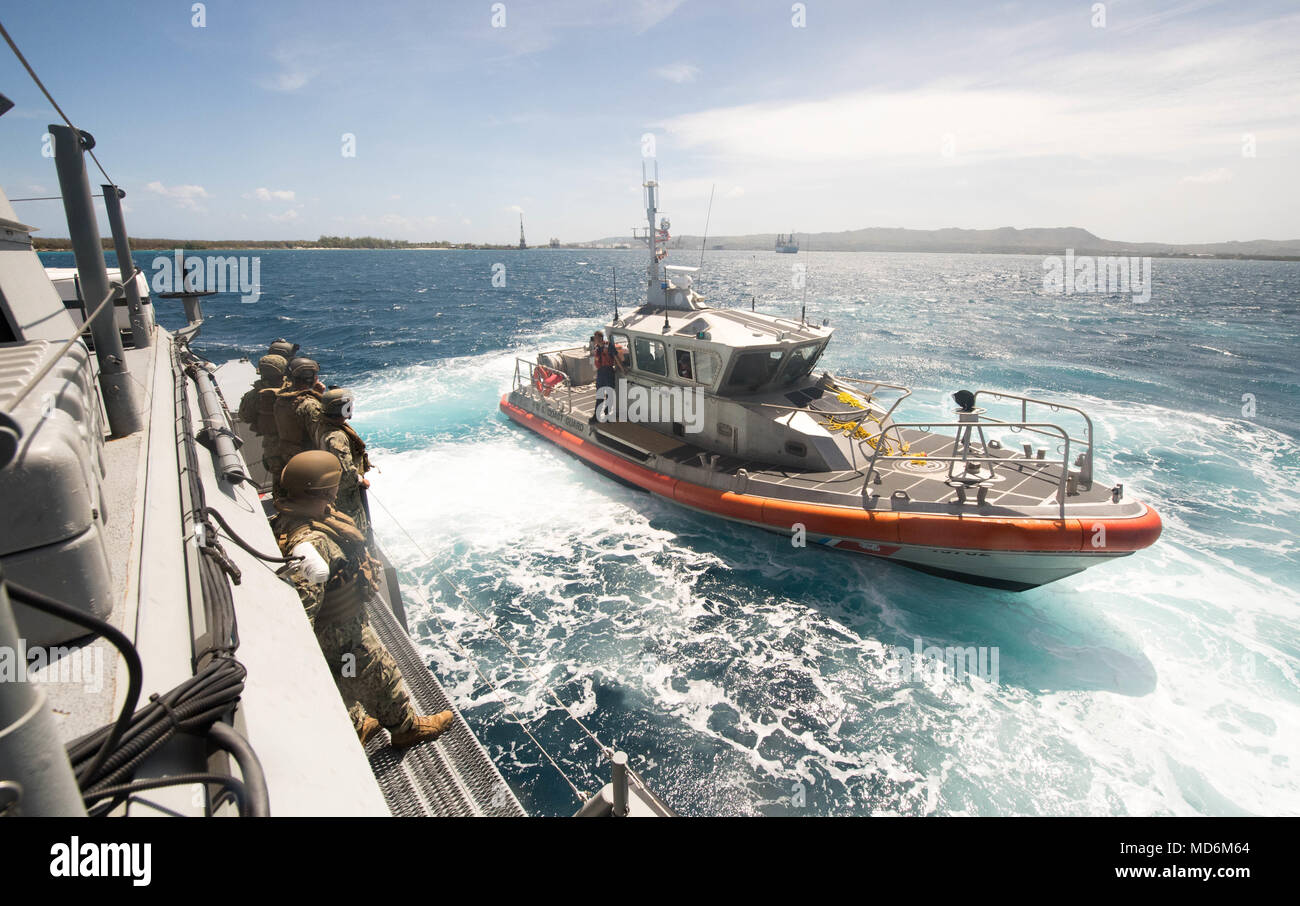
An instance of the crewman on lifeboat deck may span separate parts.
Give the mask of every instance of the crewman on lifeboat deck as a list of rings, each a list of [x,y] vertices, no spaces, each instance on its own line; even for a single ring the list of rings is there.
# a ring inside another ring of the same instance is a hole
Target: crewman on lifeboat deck
[[[370,626],[364,604],[376,595],[383,567],[369,555],[364,537],[353,521],[333,507],[342,472],[338,458],[322,449],[297,453],[285,466],[280,482],[283,494],[275,503],[278,514],[273,525],[282,554],[301,558],[290,578],[303,602],[308,617],[363,745],[383,726],[390,732],[392,746],[401,749],[440,735],[452,725],[454,715],[449,709],[434,715],[418,715],[403,684],[400,670]]]
[[[591,346],[591,353],[596,372],[596,406],[589,421],[592,425],[598,421],[597,415],[600,411],[600,403],[605,397],[616,393],[616,373],[624,370],[622,359],[612,337],[606,343],[602,330],[597,330],[592,337]],[[608,393],[602,394],[602,388],[609,388]]]

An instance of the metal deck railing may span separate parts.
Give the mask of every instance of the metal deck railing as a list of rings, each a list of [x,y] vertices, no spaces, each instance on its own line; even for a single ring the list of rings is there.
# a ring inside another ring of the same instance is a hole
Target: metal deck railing
[[[522,391],[549,405],[558,405],[559,399],[553,399],[558,391],[564,391],[559,398],[564,400],[563,411],[571,413],[573,406],[573,385],[566,372],[543,365],[538,362],[516,357],[513,377],[512,388],[516,393]],[[538,385],[551,375],[559,376],[562,380],[551,389],[550,393],[543,392]]]
[[[1038,463],[1049,476],[1055,468],[1056,496],[1060,517],[1064,519],[1066,498],[1075,494],[1080,486],[1085,490],[1091,488],[1094,453],[1092,421],[1085,411],[1075,406],[990,390],[979,390],[974,395],[977,401],[981,394],[994,399],[1020,402],[1022,420],[1011,421],[989,416],[980,410],[971,413],[973,417],[965,421],[892,423],[875,436],[863,490],[865,496],[873,483],[880,483],[878,463],[914,460],[917,456],[905,452],[904,429],[929,433],[940,428],[955,429],[951,454],[947,456],[925,455],[925,461],[948,463],[947,483],[957,491],[958,502],[965,502],[967,490],[976,489],[981,504],[999,466],[1029,463]],[[1047,459],[1045,448],[1039,448],[1035,457],[1032,444],[1025,444],[1025,458],[1020,458],[1011,453],[989,453],[1003,448],[997,439],[980,443],[980,454],[975,454],[970,432],[978,429],[983,441],[983,429],[992,427],[1047,438],[1054,442],[1061,459]],[[1086,438],[1075,437],[1056,423],[1027,420],[1031,406],[1076,413],[1084,422]],[[891,433],[897,444],[898,455],[890,450],[888,439]],[[1072,462],[1071,446],[1084,448]],[[988,474],[981,473],[980,468],[988,468]]]

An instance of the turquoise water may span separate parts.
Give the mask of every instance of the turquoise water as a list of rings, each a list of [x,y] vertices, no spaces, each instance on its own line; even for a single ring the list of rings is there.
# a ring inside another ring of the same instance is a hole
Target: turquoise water
[[[904,416],[943,418],[953,389],[986,387],[1070,400],[1090,411],[1098,430],[1097,475],[1158,507],[1166,532],[1154,549],[1023,594],[960,585],[873,560],[791,547],[787,539],[711,520],[615,484],[502,418],[495,407],[510,384],[514,357],[581,341],[610,314],[612,266],[626,307],[643,267],[641,252],[536,250],[525,252],[261,251],[261,301],[212,298],[200,347],[213,360],[260,351],[274,336],[290,336],[321,360],[328,381],[358,390],[357,427],[374,448],[377,531],[402,573],[420,646],[531,812],[566,815],[577,807],[572,792],[465,661],[466,649],[580,789],[591,792],[606,779],[593,746],[492,634],[503,636],[603,740],[622,748],[666,801],[687,814],[1300,814],[1300,600],[1300,519],[1300,263],[1155,260],[1152,299],[1045,292],[1041,257],[957,255],[710,253],[698,288],[713,302],[797,316],[800,293],[791,287],[791,265],[808,267],[808,316],[837,328],[824,365],[847,376],[873,376],[913,387]],[[998,648],[998,678],[903,680],[891,652],[923,645]],[[452,593],[440,570],[464,588],[491,627]],[[505,264],[505,287],[491,285],[496,262]],[[698,264],[697,254],[674,253],[670,264]]]

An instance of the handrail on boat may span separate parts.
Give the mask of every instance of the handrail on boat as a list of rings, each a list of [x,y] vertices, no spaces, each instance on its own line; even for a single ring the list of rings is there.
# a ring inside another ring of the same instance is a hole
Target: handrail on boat
[[[541,401],[550,404],[552,395],[539,394],[533,383],[534,372],[539,369],[545,374],[549,375],[553,374],[561,377],[561,383],[557,389],[565,389],[565,412],[572,412],[573,405],[572,400],[573,386],[567,374],[560,370],[524,358],[516,357],[515,364],[512,389],[517,392],[523,390]],[[525,368],[525,374],[521,377],[520,368],[522,364]]]
[[[974,396],[977,401],[982,393],[996,400],[1008,400],[1021,402],[1021,423],[1028,421],[1028,408],[1030,404],[1047,407],[1054,412],[1063,410],[1075,413],[1083,420],[1086,430],[1086,438],[1074,438],[1066,432],[1067,440],[1084,447],[1079,463],[1079,482],[1086,489],[1090,488],[1093,480],[1094,433],[1091,419],[1085,411],[1075,406],[999,391],[980,389],[975,392]],[[986,418],[990,422],[1006,424],[995,418]]]
[[[857,416],[850,421],[846,420],[843,424],[852,424],[847,436],[852,438],[865,418],[870,417],[883,428],[902,401],[911,395],[910,387],[877,380],[836,377],[830,377],[831,389],[845,391],[836,384],[841,381],[868,386],[872,388],[866,395],[866,407],[837,413],[814,409],[808,406],[799,406],[775,403],[760,403],[759,406],[787,410],[790,414],[790,420],[796,412],[805,412],[814,416]],[[888,409],[873,405],[875,392],[883,387],[900,392]],[[856,468],[856,447],[850,444],[851,463]],[[881,412],[879,418],[873,417],[872,412]]]
[[[890,418],[900,403],[911,395],[911,389],[904,385],[899,385],[872,379],[862,379],[843,377],[834,377],[831,382],[845,381],[856,384],[868,385],[874,388],[868,395],[873,395],[875,391],[882,387],[895,390],[901,391],[901,395],[897,397],[890,407],[881,418],[882,422]]]
[[[1028,462],[1061,467],[1056,496],[1061,520],[1065,519],[1065,502],[1069,492],[1069,479],[1073,474],[1069,467],[1070,435],[1057,425],[1045,422],[1008,422],[995,419],[982,419],[978,421],[895,423],[883,429],[879,435],[867,468],[863,487],[865,495],[877,475],[876,462],[909,461],[924,458],[926,462],[949,462],[949,475],[952,480],[952,463],[988,465],[991,478],[996,465]],[[1060,448],[1062,455],[1060,460],[1008,457],[984,455],[938,456],[904,453],[900,455],[881,455],[881,450],[887,447],[887,434],[894,431],[898,449],[902,451],[904,443],[901,429],[908,428],[928,433],[937,428],[952,428],[958,430],[953,439],[955,452],[956,445],[961,443],[961,430],[986,425],[1008,428],[1017,432],[1025,430],[1059,439],[1063,442]]]

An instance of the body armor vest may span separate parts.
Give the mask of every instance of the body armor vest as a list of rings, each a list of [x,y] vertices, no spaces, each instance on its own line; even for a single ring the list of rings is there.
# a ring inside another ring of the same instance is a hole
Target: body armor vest
[[[278,391],[274,388],[268,388],[259,389],[257,398],[258,404],[257,411],[256,430],[264,437],[274,438],[278,436],[278,430],[275,415],[275,403]]]
[[[274,418],[280,443],[279,454],[288,459],[305,449],[309,440],[305,428],[295,411],[298,400],[305,396],[312,396],[318,400],[322,397],[313,387],[297,390],[282,390],[277,394],[274,406]]]
[[[344,622],[363,612],[364,605],[378,590],[382,568],[368,553],[363,535],[352,520],[342,513],[331,508],[327,516],[313,518],[293,517],[289,527],[277,538],[283,551],[290,552],[310,530],[318,531],[330,538],[344,552],[345,562],[332,562],[321,605],[316,617],[316,625]]]

